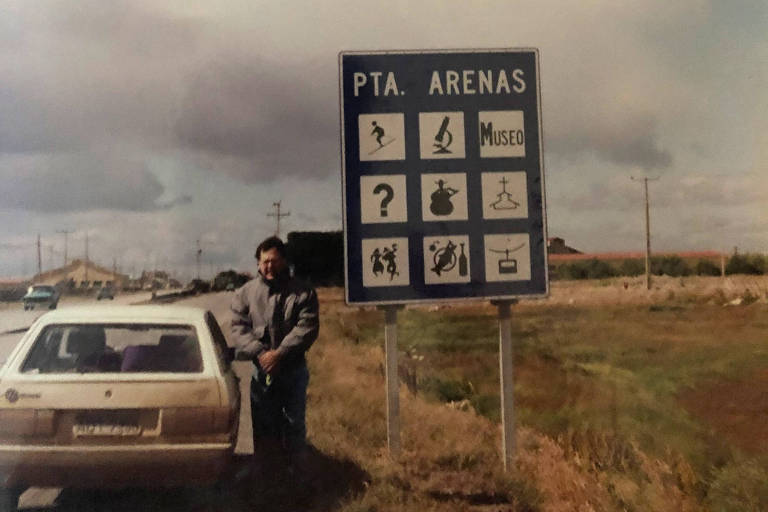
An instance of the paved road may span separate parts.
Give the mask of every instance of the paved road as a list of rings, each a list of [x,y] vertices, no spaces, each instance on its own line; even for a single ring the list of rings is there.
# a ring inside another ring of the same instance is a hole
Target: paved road
[[[29,327],[38,317],[49,310],[44,307],[25,311],[20,302],[0,304],[0,333]],[[75,297],[62,297],[58,305],[59,309],[73,306],[92,305],[124,304],[125,305],[145,301],[151,299],[151,294],[147,292],[139,292],[141,293],[120,294],[116,296],[114,300],[97,301],[93,298]]]

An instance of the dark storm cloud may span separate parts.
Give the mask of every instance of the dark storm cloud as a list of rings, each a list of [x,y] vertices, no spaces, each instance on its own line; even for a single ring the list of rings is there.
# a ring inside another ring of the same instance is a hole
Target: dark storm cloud
[[[45,13],[36,2],[18,7],[6,17],[12,22],[0,23],[0,35],[14,39],[13,52],[0,47],[0,153],[36,153],[66,152],[102,144],[107,140],[138,144],[148,149],[168,146],[171,135],[168,129],[180,92],[184,89],[181,76],[186,68],[191,67],[207,28],[201,21],[142,6],[136,2],[61,2]],[[26,28],[20,36],[3,28],[15,23]]]
[[[163,209],[169,209],[178,206],[193,203],[193,198],[188,195],[183,195],[172,200],[159,203],[158,202],[158,206]]]
[[[98,209],[133,211],[156,210],[167,206],[158,202],[165,188],[143,163],[126,158],[122,159],[111,156],[77,155],[47,156],[6,158],[0,163],[0,182],[2,186],[0,194],[0,208],[52,213],[63,212],[81,212]]]
[[[219,56],[203,66],[191,80],[175,129],[179,142],[187,148],[200,151],[211,167],[224,171],[248,182],[294,175],[323,178],[331,171],[336,172],[338,141],[337,101],[334,92],[335,83],[319,87],[312,79],[311,71],[260,59],[253,54],[243,55],[233,52]]]
[[[579,114],[554,123],[546,141],[548,149],[565,158],[576,157],[585,153],[591,153],[599,160],[613,164],[630,167],[636,166],[648,170],[661,170],[672,166],[672,154],[661,145],[656,122],[650,114],[619,110],[615,112],[605,112],[598,114],[586,106]]]
[[[113,0],[106,2],[99,0],[79,0],[78,2],[64,3],[50,13],[50,26],[52,30],[64,36],[82,40],[88,44],[107,44],[111,50],[128,55],[133,54],[138,56],[156,58],[160,55],[170,55],[178,57],[181,52],[189,52],[193,43],[197,40],[204,26],[203,23],[190,16],[173,15],[160,9],[151,7],[132,0]]]

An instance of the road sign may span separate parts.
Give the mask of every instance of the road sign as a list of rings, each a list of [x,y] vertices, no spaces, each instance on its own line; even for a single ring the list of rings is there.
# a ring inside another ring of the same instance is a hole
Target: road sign
[[[547,296],[546,228],[538,54],[536,49],[376,52],[342,52],[339,56],[342,128],[342,159],[345,250],[346,297],[349,304],[390,304],[465,299],[510,299]]]

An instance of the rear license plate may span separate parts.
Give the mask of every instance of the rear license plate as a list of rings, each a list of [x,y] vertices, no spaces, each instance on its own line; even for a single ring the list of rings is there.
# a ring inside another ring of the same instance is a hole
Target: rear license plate
[[[75,424],[73,427],[73,435],[77,437],[96,436],[116,436],[120,437],[129,436],[136,436],[140,435],[142,431],[141,427],[133,425],[121,425],[99,424]]]

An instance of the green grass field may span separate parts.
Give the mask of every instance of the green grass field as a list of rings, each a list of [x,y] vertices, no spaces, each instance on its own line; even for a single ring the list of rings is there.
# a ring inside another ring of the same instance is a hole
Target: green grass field
[[[733,307],[677,301],[673,299],[650,305],[515,306],[513,312],[515,403],[518,427],[527,427],[551,439],[586,472],[599,475],[617,510],[658,510],[665,498],[655,489],[654,474],[665,480],[657,484],[677,494],[684,509],[721,510],[768,510],[768,392],[768,307],[762,303]],[[434,403],[453,402],[453,406],[469,408],[498,423],[499,417],[498,329],[495,311],[491,306],[462,306],[434,311],[413,308],[399,313],[399,342],[401,351],[401,377],[412,392]],[[354,312],[356,342],[366,346],[382,344],[382,315],[377,311]]]

